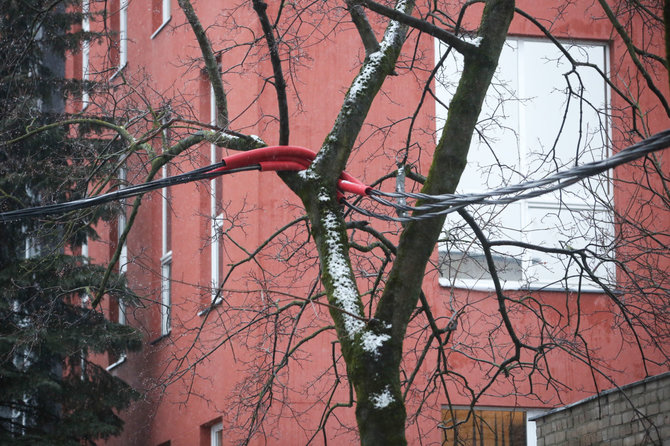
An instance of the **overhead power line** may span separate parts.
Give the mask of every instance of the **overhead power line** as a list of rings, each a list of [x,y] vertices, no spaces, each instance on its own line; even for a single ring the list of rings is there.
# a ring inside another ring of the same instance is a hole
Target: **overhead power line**
[[[371,188],[369,194],[371,199],[382,205],[391,207],[404,212],[402,216],[395,216],[376,213],[348,203],[347,205],[361,214],[389,221],[405,222],[415,220],[422,220],[448,214],[473,204],[494,205],[507,204],[522,200],[536,197],[565,188],[582,180],[643,157],[654,152],[670,147],[670,130],[665,130],[622,150],[608,158],[602,160],[580,165],[541,179],[533,180],[480,193],[431,195],[421,193],[399,192],[385,192]],[[412,206],[400,204],[386,199],[409,198],[419,200],[419,204]],[[406,215],[411,211],[413,215]]]
[[[400,192],[385,192],[373,189],[345,172],[341,174],[338,184],[338,194],[341,199],[347,193],[368,196],[377,203],[402,211],[401,216],[396,217],[367,210],[342,200],[347,206],[364,215],[384,220],[401,222],[426,219],[451,213],[471,204],[498,205],[540,196],[567,187],[584,179],[637,159],[670,146],[670,130],[665,130],[635,144],[606,159],[581,165],[538,180],[529,181],[481,193],[430,195],[422,193]],[[308,168],[316,154],[309,149],[293,146],[273,146],[234,154],[220,162],[182,174],[127,187],[100,195],[72,201],[16,210],[0,213],[0,222],[4,222],[67,212],[143,194],[152,190],[215,177],[221,175],[252,170],[271,171],[300,171]],[[419,200],[419,204],[411,206],[386,199],[408,198]]]

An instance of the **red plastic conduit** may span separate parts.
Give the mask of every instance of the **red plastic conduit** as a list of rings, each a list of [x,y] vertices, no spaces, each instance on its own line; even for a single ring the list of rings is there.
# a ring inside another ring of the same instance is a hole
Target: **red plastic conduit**
[[[307,169],[316,156],[315,152],[309,149],[298,146],[270,146],[262,148],[238,153],[222,158],[225,166],[212,170],[212,172],[222,172],[237,168],[255,165],[259,165],[262,171],[299,171]],[[342,172],[338,184],[338,189],[342,192],[346,192],[358,195],[369,195],[371,188],[346,172]]]

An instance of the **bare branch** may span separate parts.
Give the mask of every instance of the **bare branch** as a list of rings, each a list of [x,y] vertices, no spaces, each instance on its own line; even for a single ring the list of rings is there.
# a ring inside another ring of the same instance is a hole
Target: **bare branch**
[[[205,63],[205,67],[214,92],[217,114],[217,125],[222,129],[227,129],[229,124],[227,99],[221,76],[221,72],[209,40],[203,27],[189,0],[178,0],[178,3],[190,24],[192,29],[199,44]]]
[[[626,46],[629,56],[640,73],[646,81],[648,86],[662,105],[666,115],[670,116],[670,106],[664,95],[655,84],[649,73],[638,58],[636,49],[631,38],[625,30],[612,10],[605,0],[598,0],[598,2],[619,35]],[[667,60],[665,64],[667,67]]]
[[[467,42],[461,39],[457,36],[424,20],[416,18],[406,13],[390,8],[371,0],[354,0],[351,2],[356,2],[377,13],[404,24],[419,30],[434,37],[435,37],[451,46],[457,51],[462,54],[470,54],[477,50],[477,46]]]
[[[276,92],[278,104],[280,129],[278,145],[289,145],[289,116],[286,89],[286,84],[283,73],[279,53],[278,43],[275,38],[274,31],[267,14],[267,4],[261,0],[253,0],[253,7],[257,14],[261,24],[269,51],[274,75],[274,85]]]
[[[379,44],[372,28],[360,4],[356,4],[355,1],[347,0],[347,7],[353,22],[357,29],[363,43],[365,50],[366,57],[379,50]]]

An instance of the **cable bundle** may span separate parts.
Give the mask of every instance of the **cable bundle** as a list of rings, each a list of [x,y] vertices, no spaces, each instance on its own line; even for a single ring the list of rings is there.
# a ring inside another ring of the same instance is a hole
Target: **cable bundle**
[[[426,219],[455,212],[469,205],[478,204],[495,205],[512,203],[517,201],[536,197],[565,188],[586,178],[640,158],[656,151],[664,149],[670,146],[670,130],[666,130],[624,149],[612,156],[606,159],[581,165],[538,180],[533,180],[480,193],[432,195],[420,193],[369,191],[370,198],[382,205],[391,207],[405,213],[410,212],[415,214],[396,217],[382,214],[378,214],[348,203],[349,207],[361,214],[389,221],[403,222]],[[386,198],[409,198],[420,200],[421,204],[413,206],[404,205],[387,200]]]
[[[666,130],[631,146],[606,159],[581,165],[542,179],[530,181],[481,193],[432,195],[420,193],[396,192],[391,193],[372,189],[344,171],[338,181],[338,195],[347,206],[361,214],[383,220],[401,222],[432,218],[450,213],[472,204],[506,204],[538,196],[567,187],[584,179],[629,162],[670,146],[670,130]],[[238,153],[227,157],[221,162],[185,173],[121,189],[97,196],[67,202],[22,209],[0,213],[1,222],[68,212],[146,193],[152,190],[228,174],[252,170],[269,171],[299,171],[307,169],[316,156],[314,152],[306,148],[294,146],[272,146]],[[382,205],[413,214],[395,217],[370,211],[345,201],[342,193],[350,193],[362,196],[368,196],[374,201]],[[386,199],[408,198],[419,200],[420,204],[410,206]]]

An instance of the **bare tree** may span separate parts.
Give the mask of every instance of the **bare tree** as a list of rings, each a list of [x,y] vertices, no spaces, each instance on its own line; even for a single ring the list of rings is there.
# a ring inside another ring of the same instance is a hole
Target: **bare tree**
[[[198,94],[214,99],[210,121],[197,108],[200,98],[175,80],[171,93],[159,93],[146,73],[120,69],[113,77],[114,88],[92,90],[90,111],[67,122],[103,126],[123,142],[123,150],[100,163],[129,164],[130,184],[155,180],[167,165],[174,172],[211,162],[198,144],[210,143],[213,150],[250,151],[275,140],[282,146],[290,144],[309,89],[303,91],[305,71],[320,61],[312,54],[327,50],[339,33],[357,32],[361,49],[351,57],[357,71],[340,104],[315,158],[302,170],[277,174],[299,199],[288,199],[285,213],[295,219],[275,223],[262,243],[250,247],[246,237],[259,211],[252,204],[212,199],[211,212],[198,218],[209,230],[206,251],[225,249],[228,262],[211,288],[195,281],[171,284],[190,291],[171,303],[172,339],[153,348],[163,373],[152,378],[158,392],[177,382],[196,396],[199,382],[217,379],[203,371],[215,351],[226,348],[244,374],[225,410],[235,437],[245,444],[258,436],[274,436],[270,419],[289,418],[299,423],[304,411],[319,423],[302,426],[305,444],[328,439],[355,427],[339,416],[353,408],[361,444],[407,444],[406,431],[420,438],[426,429],[451,431],[465,420],[440,405],[459,401],[470,407],[498,397],[555,405],[572,385],[558,369],[565,358],[592,376],[594,389],[619,383],[612,345],[598,345],[597,330],[607,330],[620,344],[621,355],[635,351],[642,376],[667,369],[668,223],[670,197],[666,159],[655,153],[612,171],[595,167],[570,178],[561,175],[573,167],[597,161],[667,126],[667,66],[661,37],[665,29],[660,8],[652,2],[569,3],[547,11],[547,17],[527,12],[512,0],[476,2],[350,1],[339,3],[231,3],[210,18],[206,6],[180,0],[173,33],[188,28],[197,57],[179,61],[185,80],[196,76],[204,86]],[[390,182],[398,194],[376,194],[341,205],[343,172],[371,160],[382,166],[369,181],[375,190],[388,190]],[[564,27],[573,7],[611,31],[612,47],[570,40]],[[129,203],[128,219],[107,269],[110,277],[142,212],[142,196]],[[523,58],[538,77],[555,76],[547,88],[528,79],[512,78],[503,61]],[[259,90],[245,93],[249,106],[232,110],[228,85],[254,75]],[[146,266],[141,274],[154,278],[163,275],[147,253],[135,252],[133,263]],[[515,18],[544,39],[526,41],[509,36]],[[294,382],[297,365],[310,360],[320,367],[308,373],[309,385]],[[410,104],[392,88],[396,77],[417,89]],[[199,186],[208,198],[230,183],[214,180]],[[478,198],[452,195],[473,190],[505,188]],[[98,74],[114,71],[117,62],[111,58],[97,67]],[[98,284],[94,305],[102,301],[108,278]],[[314,403],[305,409],[291,403],[302,397]],[[155,283],[137,293],[156,295]],[[513,119],[529,123],[525,130],[512,126]],[[547,190],[527,182],[547,179]],[[377,113],[389,112],[383,119],[369,116],[374,106]],[[114,117],[109,120],[91,117],[96,113]]]

